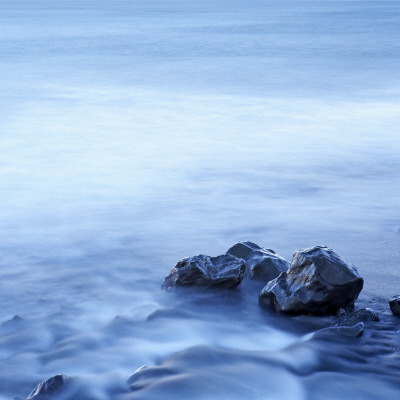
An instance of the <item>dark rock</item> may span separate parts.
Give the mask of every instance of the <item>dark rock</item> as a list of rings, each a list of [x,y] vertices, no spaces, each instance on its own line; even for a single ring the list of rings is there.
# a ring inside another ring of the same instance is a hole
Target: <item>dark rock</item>
[[[361,337],[363,335],[365,327],[363,322],[360,322],[352,326],[339,326],[329,327],[316,332],[312,337],[319,338],[323,338],[333,333],[341,336],[355,338]]]
[[[396,296],[391,300],[389,302],[390,308],[393,314],[399,316],[400,316],[400,296]]]
[[[162,287],[169,290],[178,286],[185,287],[189,286],[204,287],[233,288],[240,284],[243,278],[245,271],[245,261],[230,254],[227,254],[215,257],[211,257],[204,255],[195,256],[182,259],[173,267],[170,274],[163,280]]]
[[[352,313],[341,316],[339,320],[336,322],[335,326],[351,326],[361,322],[365,323],[370,321],[379,322],[380,320],[379,316],[378,315],[373,309],[369,308],[364,308],[366,309],[361,309]]]
[[[55,376],[44,381],[37,385],[35,389],[31,393],[26,400],[47,400],[52,398],[56,395],[60,394],[65,388],[66,384],[69,379],[66,375],[55,375]]]
[[[252,242],[247,241],[245,242],[239,242],[230,248],[226,253],[244,259],[246,262],[246,271],[245,275],[252,279],[259,280],[266,282],[276,278],[280,273],[288,270],[290,263],[270,249],[265,249]]]
[[[363,287],[363,280],[358,273],[356,268],[342,259],[332,250],[324,246],[317,246],[312,248],[295,252],[289,270],[280,274],[277,278],[267,284],[260,293],[259,300],[261,305],[273,306],[278,311],[290,313],[322,314],[331,313],[354,303]]]

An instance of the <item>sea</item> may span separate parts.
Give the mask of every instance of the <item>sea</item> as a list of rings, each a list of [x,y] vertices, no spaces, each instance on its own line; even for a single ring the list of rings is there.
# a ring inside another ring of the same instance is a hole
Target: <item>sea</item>
[[[399,0],[0,0],[0,400],[25,400],[38,383],[58,374],[65,374],[73,384],[50,400],[218,399],[293,400],[396,400],[400,398],[400,318],[392,315],[387,301],[400,293],[400,6]],[[273,250],[290,261],[295,250],[326,244],[357,268],[365,283],[355,307],[376,309],[382,322],[366,324],[362,338],[316,335],[315,331],[333,324],[336,317],[286,316],[259,307],[258,294],[263,286],[246,281],[234,290],[185,290],[165,292],[160,283],[178,261],[186,256],[224,254],[235,242],[248,240]]]

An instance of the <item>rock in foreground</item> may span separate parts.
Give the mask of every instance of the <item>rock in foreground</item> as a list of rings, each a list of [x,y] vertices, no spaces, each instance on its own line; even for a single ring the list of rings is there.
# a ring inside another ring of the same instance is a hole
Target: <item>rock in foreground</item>
[[[55,397],[50,397],[61,393],[65,387],[65,386],[69,379],[66,375],[56,375],[44,381],[37,385],[35,389],[31,393],[26,400],[45,400],[53,398]]]
[[[163,280],[162,287],[168,290],[174,289],[176,287],[186,287],[190,286],[210,288],[210,287],[227,288],[233,288],[240,284],[244,276],[245,270],[245,261],[230,254],[226,254],[215,257],[211,257],[203,255],[185,258],[179,261],[172,269],[170,274]]]
[[[393,314],[399,316],[400,316],[400,296],[396,296],[398,297],[395,297],[391,300],[389,302],[390,308]]]
[[[331,249],[325,246],[317,246],[312,248],[295,252],[289,270],[279,275],[279,277],[268,283],[261,292],[259,296],[260,304],[274,307],[278,311],[290,313],[323,314],[334,312],[341,308],[344,308],[354,303],[363,287],[363,281],[356,268],[342,259]]]
[[[251,279],[260,280],[267,282],[274,279],[279,276],[280,273],[288,270],[290,263],[272,250],[263,248],[254,243],[247,241],[243,242],[239,242],[230,248],[226,253],[244,259],[246,262],[246,271],[245,275],[251,278]]]

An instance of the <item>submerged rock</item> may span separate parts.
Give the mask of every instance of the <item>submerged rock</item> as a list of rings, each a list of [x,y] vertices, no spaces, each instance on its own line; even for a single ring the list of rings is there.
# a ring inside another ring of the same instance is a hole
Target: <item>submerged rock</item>
[[[336,315],[339,317],[344,317],[342,316],[346,315],[346,311],[342,308],[339,308],[341,309],[337,310]]]
[[[5,334],[13,333],[14,332],[24,328],[26,325],[26,321],[19,316],[20,315],[16,315],[11,319],[6,321],[1,324],[1,332]]]
[[[151,367],[147,365],[144,365],[136,370],[133,374],[130,375],[127,381],[127,383],[129,386],[131,390],[139,390],[147,386],[150,382],[149,383],[149,378],[152,378],[157,377],[157,371],[156,373],[145,375],[149,372],[147,371],[152,371]]]
[[[357,338],[362,336],[364,332],[365,326],[363,322],[360,322],[352,326],[339,326],[329,327],[316,332],[313,337],[319,338],[323,338],[333,333],[342,336],[346,337]]]
[[[393,314],[399,316],[400,316],[400,296],[396,296],[391,300],[389,302],[390,308]]]
[[[361,309],[352,313],[341,316],[339,320],[336,322],[335,326],[351,326],[360,322],[367,323],[365,322],[372,321],[377,322],[381,321],[377,313],[373,309],[369,308],[364,308],[366,309]]]
[[[233,288],[240,284],[243,278],[245,271],[245,261],[230,254],[226,254],[215,257],[211,257],[203,255],[185,258],[179,261],[172,269],[170,274],[163,280],[162,287],[166,289],[172,289],[178,286],[182,287],[193,286],[211,288],[209,287],[228,288]]]
[[[251,279],[260,280],[267,282],[276,278],[280,273],[288,270],[290,263],[270,249],[263,248],[254,243],[247,241],[243,242],[239,242],[230,248],[226,253],[244,259],[246,262],[246,275],[250,277]]]
[[[56,375],[44,381],[37,385],[35,389],[31,393],[26,400],[46,400],[54,398],[52,396],[60,394],[65,387],[69,379],[66,375]]]
[[[342,259],[331,249],[325,246],[318,246],[295,252],[289,270],[280,274],[278,278],[271,281],[264,287],[259,296],[260,304],[274,307],[278,311],[290,313],[324,314],[334,312],[354,303],[363,287],[363,281],[356,268]]]
[[[2,323],[1,326],[2,328],[11,325],[20,324],[23,320],[19,315],[15,315],[13,318]]]

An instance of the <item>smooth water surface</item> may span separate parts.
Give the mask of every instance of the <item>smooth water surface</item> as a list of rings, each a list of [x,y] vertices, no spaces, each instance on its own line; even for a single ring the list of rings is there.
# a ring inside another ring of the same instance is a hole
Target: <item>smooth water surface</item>
[[[0,399],[25,398],[38,382],[60,372],[82,379],[91,399],[171,398],[338,399],[397,399],[399,395],[398,321],[391,316],[386,301],[399,292],[400,192],[399,86],[400,80],[400,4],[396,1],[222,1],[196,0],[100,1],[2,0],[0,4],[0,264],[1,334]],[[303,335],[326,322],[286,320],[259,309],[257,302],[258,287],[252,291],[244,287],[228,293],[162,293],[159,285],[172,266],[182,257],[199,254],[220,255],[238,240],[250,240],[274,250],[290,260],[293,250],[325,243],[358,267],[366,285],[359,305],[377,302],[385,323],[360,341],[330,344],[305,340]],[[133,371],[145,364],[151,367],[144,373],[147,389],[128,391],[125,381]]]

